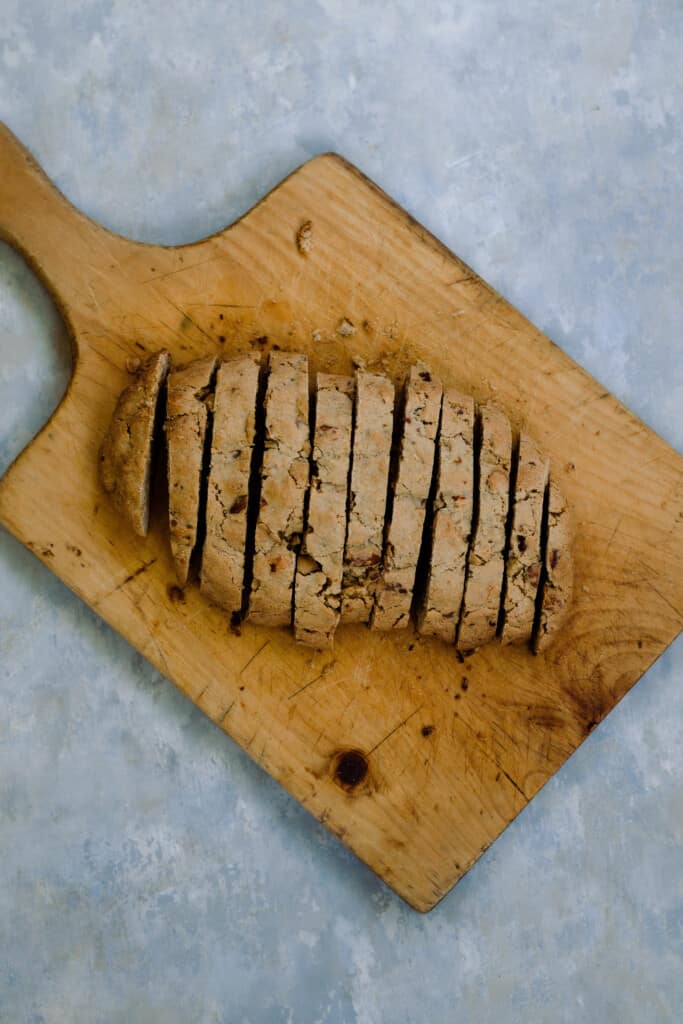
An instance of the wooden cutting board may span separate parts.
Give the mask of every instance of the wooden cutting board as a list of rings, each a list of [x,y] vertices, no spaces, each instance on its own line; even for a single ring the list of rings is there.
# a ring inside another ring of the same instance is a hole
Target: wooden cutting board
[[[0,236],[22,252],[56,299],[73,339],[74,375],[61,406],[0,482],[0,521],[410,904],[424,912],[442,898],[674,638],[683,626],[683,459],[354,167],[333,153],[317,157],[296,171],[235,224],[200,243],[174,248],[136,244],[112,234],[79,213],[56,191],[17,140],[3,127],[0,132]],[[478,400],[494,399],[547,449],[574,517],[576,597],[568,624],[554,646],[543,657],[493,644],[461,662],[450,647],[406,633],[378,636],[361,627],[340,628],[333,653],[312,653],[295,645],[289,633],[244,626],[237,636],[224,615],[201,598],[196,585],[175,586],[161,502],[149,538],[138,539],[119,521],[97,483],[97,452],[117,396],[127,381],[126,360],[166,346],[178,362],[211,352],[226,354],[274,345],[308,352],[313,369],[350,372],[354,354],[399,376],[417,357]],[[299,252],[296,231],[310,220],[312,248]]]

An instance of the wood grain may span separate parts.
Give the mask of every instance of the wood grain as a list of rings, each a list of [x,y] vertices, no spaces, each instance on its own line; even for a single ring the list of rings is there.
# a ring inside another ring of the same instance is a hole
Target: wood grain
[[[0,521],[417,910],[427,911],[446,893],[682,629],[683,619],[683,459],[351,165],[328,153],[298,169],[236,224],[197,244],[175,248],[140,245],[113,235],[79,213],[57,192],[16,139],[3,127],[0,131],[0,236],[22,252],[55,297],[73,338],[74,376],[58,411],[0,481]],[[309,353],[313,371],[350,372],[354,354],[396,376],[418,359],[427,362],[446,384],[499,405],[546,449],[575,519],[575,598],[567,626],[553,647],[537,658],[525,650],[491,645],[460,663],[449,646],[408,633],[384,636],[359,626],[340,627],[333,652],[314,654],[297,646],[288,632],[244,625],[240,637],[231,632],[225,615],[201,598],[196,584],[180,590],[175,583],[163,511],[158,510],[148,539],[135,538],[111,509],[97,481],[97,452],[117,396],[127,380],[126,359],[166,346],[176,362],[214,353],[227,356],[273,345]],[[297,246],[297,231],[309,221],[308,248]]]

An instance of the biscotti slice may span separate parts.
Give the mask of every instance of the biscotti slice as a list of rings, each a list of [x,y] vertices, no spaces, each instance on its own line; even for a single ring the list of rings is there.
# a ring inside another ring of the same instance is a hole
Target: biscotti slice
[[[219,364],[216,383],[206,510],[206,533],[202,555],[200,589],[205,596],[231,613],[239,612],[242,606],[244,579],[250,475],[255,435],[255,418],[259,379],[259,358],[247,354]]]
[[[169,530],[170,544],[178,581],[182,587],[187,582],[191,557],[196,545],[204,451],[209,414],[207,402],[216,365],[216,357],[207,357],[192,362],[169,373],[167,380],[166,416],[164,429],[166,437],[169,509]]]
[[[347,622],[367,623],[372,610],[375,586],[380,576],[393,429],[395,391],[393,383],[386,376],[357,371],[356,376],[356,389],[348,521],[342,590],[342,621]]]
[[[260,503],[255,531],[253,573],[248,617],[255,624],[272,627],[291,625],[296,557],[304,527],[304,499],[308,485],[310,449],[308,363],[305,355],[271,351],[265,401],[265,437],[261,479]]]
[[[295,637],[297,641],[318,649],[325,649],[332,645],[341,610],[341,594],[347,514],[347,503],[352,431],[354,382],[352,378],[327,374],[317,374],[313,453],[307,517],[301,548],[297,560],[294,612]]]
[[[418,615],[418,628],[420,633],[438,637],[447,642],[454,643],[465,583],[466,561],[472,526],[474,471],[473,445],[474,413],[474,400],[451,388],[446,388],[443,397],[437,452],[437,485],[434,499],[431,556],[423,605]]]
[[[464,599],[457,639],[458,647],[461,651],[471,651],[491,641],[496,635],[502,593],[507,516],[509,501],[509,485],[512,439],[510,423],[502,411],[491,405],[485,405],[480,409],[481,440],[479,459],[478,515],[469,555]]]
[[[408,626],[418,559],[421,546],[427,501],[431,485],[435,454],[435,440],[438,427],[442,393],[442,387],[423,363],[411,368],[406,382],[399,456],[383,560],[383,573],[377,587],[371,623],[371,628],[379,630],[399,629]]]
[[[546,649],[550,644],[563,623],[572,600],[573,580],[573,569],[571,553],[572,532],[568,507],[565,499],[555,482],[551,479],[549,486],[547,521],[547,534],[542,589],[538,622],[535,632],[533,645],[536,652]]]
[[[520,434],[510,536],[505,575],[506,579],[502,641],[507,643],[531,640],[533,627],[537,594],[542,565],[541,536],[543,506],[549,471],[549,458],[542,453],[534,441],[524,433]]]
[[[138,372],[133,382],[121,393],[100,451],[100,476],[104,489],[111,497],[112,502],[138,535],[145,537],[148,531],[151,465],[155,423],[160,393],[170,366],[168,351],[162,350],[149,358]]]

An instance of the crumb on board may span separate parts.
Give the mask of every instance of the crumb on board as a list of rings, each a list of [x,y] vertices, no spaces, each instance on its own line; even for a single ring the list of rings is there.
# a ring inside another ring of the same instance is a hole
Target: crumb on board
[[[356,329],[353,323],[346,317],[342,319],[337,327],[337,333],[344,338],[355,334]]]
[[[313,342],[318,343],[322,341],[322,331],[318,328],[312,330],[311,335]]]
[[[128,373],[133,374],[137,373],[141,366],[141,359],[136,356],[131,356],[126,359],[126,369]]]
[[[313,230],[313,226],[311,221],[307,219],[299,228],[296,237],[297,248],[300,253],[306,255],[312,250]]]

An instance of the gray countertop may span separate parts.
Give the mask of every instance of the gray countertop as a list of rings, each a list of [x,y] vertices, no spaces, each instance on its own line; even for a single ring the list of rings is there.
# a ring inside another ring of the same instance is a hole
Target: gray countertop
[[[0,530],[0,1021],[90,1024],[395,1024],[679,1021],[683,996],[683,641],[676,642],[442,903],[426,918],[411,911],[11,537]],[[296,165],[322,150],[337,149],[362,168],[674,446],[683,449],[683,353],[681,348],[683,16],[680,0],[473,2],[381,3],[334,0],[242,3],[0,0],[0,114],[74,203],[109,227],[142,240],[175,243],[196,239],[233,220]],[[68,341],[52,302],[16,253],[0,245],[0,471],[22,449],[58,402],[69,376]]]

